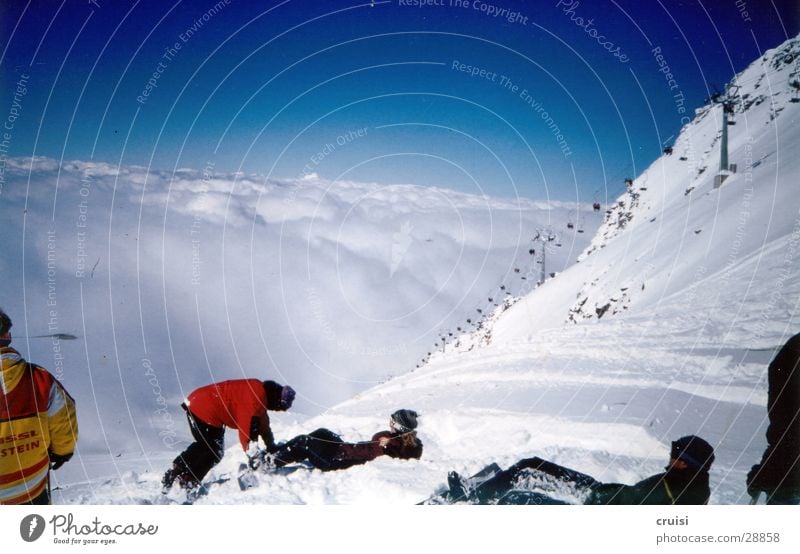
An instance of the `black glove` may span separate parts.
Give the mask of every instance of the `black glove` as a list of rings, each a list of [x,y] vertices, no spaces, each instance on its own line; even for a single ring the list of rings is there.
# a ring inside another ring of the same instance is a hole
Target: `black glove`
[[[55,470],[59,469],[63,464],[71,459],[74,453],[70,453],[65,455],[61,455],[50,452],[49,457],[51,464],[50,469]]]
[[[757,464],[752,467],[746,478],[747,488],[748,494],[752,497],[757,497],[762,491],[766,492],[769,487],[764,483],[766,475],[761,470],[761,465]]]

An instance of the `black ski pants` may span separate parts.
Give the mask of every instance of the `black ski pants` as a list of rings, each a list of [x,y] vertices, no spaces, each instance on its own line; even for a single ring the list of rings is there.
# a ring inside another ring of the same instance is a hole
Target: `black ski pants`
[[[589,476],[542,459],[537,457],[533,457],[520,460],[508,468],[497,473],[477,486],[476,493],[481,502],[486,503],[494,499],[501,499],[514,489],[514,483],[521,474],[528,471],[540,472],[551,477],[563,482],[568,482],[579,488],[591,488],[600,484]],[[526,503],[535,504],[560,503],[560,501],[547,502],[543,500],[546,496],[536,494],[531,497],[533,501],[507,503]]]
[[[275,455],[276,466],[280,467],[287,464],[300,462],[306,460],[316,468],[325,471],[334,470],[340,468],[336,461],[336,457],[339,452],[339,447],[343,442],[340,436],[326,428],[320,428],[311,433],[297,436],[290,440],[279,448]]]
[[[185,407],[191,434],[195,441],[186,448],[173,462],[173,467],[178,478],[182,480],[185,485],[199,484],[206,475],[222,458],[224,454],[224,428],[213,426],[199,419]]]

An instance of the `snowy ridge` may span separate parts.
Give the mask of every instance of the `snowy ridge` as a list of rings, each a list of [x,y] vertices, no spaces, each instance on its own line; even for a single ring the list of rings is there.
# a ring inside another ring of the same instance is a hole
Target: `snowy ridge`
[[[519,304],[500,322],[494,334],[512,340],[534,334],[544,328],[626,314],[630,309],[642,313],[701,302],[712,312],[713,325],[724,329],[731,314],[720,307],[739,306],[739,315],[749,319],[776,287],[775,265],[763,257],[763,249],[770,246],[777,255],[792,244],[797,221],[796,203],[790,182],[797,173],[797,161],[786,154],[798,139],[797,124],[800,94],[800,42],[795,38],[768,52],[731,81],[740,87],[729,131],[729,162],[737,166],[736,173],[719,171],[722,104],[709,105],[697,110],[697,117],[682,130],[673,147],[673,153],[655,161],[606,212],[606,218],[587,250],[579,257],[579,264],[558,277],[561,284],[543,287],[540,294],[532,294]],[[776,306],[790,312],[792,297],[786,289]],[[747,283],[745,290],[718,286],[719,282],[730,283],[740,279]],[[727,177],[721,187],[715,189],[715,176],[723,172]],[[796,292],[796,284],[781,282],[781,287],[788,285]],[[750,337],[759,329],[748,328]]]
[[[446,354],[454,352],[458,352],[462,353],[469,352],[476,348],[490,345],[492,341],[492,330],[495,324],[503,314],[521,299],[521,297],[513,296],[507,296],[495,306],[491,313],[487,314],[476,321],[474,325],[474,329],[467,333],[462,334],[458,336],[452,341],[444,345],[441,352],[438,351],[432,354],[429,359],[434,359]]]

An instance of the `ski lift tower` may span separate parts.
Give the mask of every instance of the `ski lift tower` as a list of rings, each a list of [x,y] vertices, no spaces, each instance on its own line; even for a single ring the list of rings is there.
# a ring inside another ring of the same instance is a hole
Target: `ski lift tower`
[[[716,176],[714,185],[717,189],[729,175],[729,171],[735,171],[735,166],[730,165],[728,159],[728,134],[729,114],[733,114],[735,105],[738,100],[738,95],[739,85],[726,85],[725,94],[712,97],[712,101],[717,104],[722,104],[723,109],[722,120],[722,127],[720,147],[720,165],[719,172]]]
[[[544,283],[547,274],[546,271],[546,258],[547,244],[557,240],[557,235],[549,230],[538,230],[532,241],[541,243],[541,264],[542,264],[540,280],[538,284],[540,285]]]

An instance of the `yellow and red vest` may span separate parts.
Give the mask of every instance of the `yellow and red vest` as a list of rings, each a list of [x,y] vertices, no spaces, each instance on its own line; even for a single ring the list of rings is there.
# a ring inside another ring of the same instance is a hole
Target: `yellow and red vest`
[[[43,368],[26,362],[17,351],[9,347],[1,347],[0,354],[2,365],[0,372],[0,504],[17,504],[29,502],[44,492],[47,486],[49,467],[49,452],[60,455],[68,455],[73,452],[77,439],[78,428],[74,401],[57,380]]]

